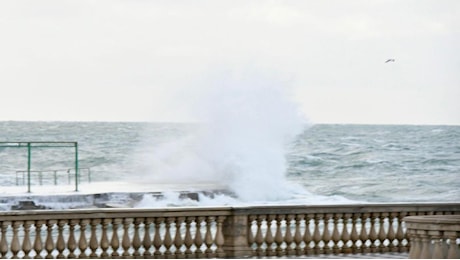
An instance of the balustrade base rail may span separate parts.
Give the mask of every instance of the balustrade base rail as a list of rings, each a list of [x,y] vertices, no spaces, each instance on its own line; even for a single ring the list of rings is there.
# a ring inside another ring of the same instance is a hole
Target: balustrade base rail
[[[149,209],[97,209],[10,211],[0,213],[0,257],[27,258],[117,258],[121,257],[150,258],[228,258],[259,257],[312,256],[327,254],[364,254],[371,253],[408,252],[411,246],[403,219],[408,216],[441,215],[449,215],[460,214],[460,203],[439,203],[437,204],[369,204],[347,205],[306,206],[210,207]]]

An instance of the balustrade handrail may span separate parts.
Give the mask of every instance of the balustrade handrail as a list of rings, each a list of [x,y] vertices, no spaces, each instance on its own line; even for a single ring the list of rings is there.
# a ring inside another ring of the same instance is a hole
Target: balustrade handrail
[[[388,212],[403,212],[408,213],[408,215],[420,212],[460,212],[460,203],[377,203],[373,204],[369,203],[364,204],[347,204],[315,205],[279,205],[239,207],[231,207],[236,211],[235,214],[286,214],[309,213],[365,213]]]
[[[418,224],[414,228],[418,227],[422,227],[427,230],[439,230],[439,228],[446,231],[449,230],[454,230],[457,228],[456,225],[460,225],[460,215],[445,215],[441,216],[433,215],[428,215],[426,216],[412,216],[405,218],[405,221],[412,224]]]
[[[141,217],[173,217],[193,215],[194,216],[225,216],[231,214],[231,207],[179,207],[175,208],[171,207],[172,208],[100,208],[78,209],[56,210],[21,210],[0,212],[0,221],[17,221],[38,220],[67,219],[100,218],[107,218],[124,217],[128,218]]]
[[[305,214],[312,213],[316,214],[341,213],[359,213],[363,214],[390,213],[403,213],[403,215],[429,222],[424,218],[417,218],[416,215],[433,215],[444,213],[451,215],[460,214],[460,203],[393,203],[391,204],[349,204],[327,205],[278,205],[256,206],[228,206],[206,207],[179,207],[157,208],[99,208],[77,209],[55,210],[28,210],[8,211],[0,212],[0,221],[15,220],[29,220],[38,218],[44,220],[56,218],[58,216],[63,219],[71,219],[85,216],[90,217],[93,215],[103,215],[107,217],[114,215],[122,215],[127,217],[138,216],[174,216],[192,214],[206,214],[209,212],[218,212],[215,214],[230,215],[278,214]],[[436,220],[438,218],[433,216]]]
[[[304,255],[403,252],[408,252],[410,245],[403,219],[408,216],[439,215],[447,215],[460,214],[460,203],[394,203],[389,204],[317,205],[248,206],[240,207],[188,207],[147,209],[143,208],[123,208],[15,211],[0,212],[0,257],[55,257],[59,258],[86,257],[134,257],[181,258],[185,257],[198,258],[262,257]]]

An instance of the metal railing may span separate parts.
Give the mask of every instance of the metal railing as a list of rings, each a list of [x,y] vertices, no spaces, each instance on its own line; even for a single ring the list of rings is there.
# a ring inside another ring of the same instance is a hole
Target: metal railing
[[[78,183],[79,185],[78,176],[79,171],[78,152],[78,142],[71,142],[49,141],[30,141],[22,142],[2,141],[0,144],[0,148],[27,148],[27,185],[28,189],[27,192],[31,193],[31,184],[32,162],[32,148],[74,148],[74,155],[75,161],[74,159],[75,179],[75,191],[78,191]]]
[[[23,170],[16,170],[16,184],[17,186],[26,184],[27,174],[31,174],[36,173],[37,175],[37,180],[39,185],[43,185],[45,180],[53,180],[51,184],[58,185],[59,180],[64,179],[61,177],[67,177],[67,184],[72,184],[72,182],[76,180],[75,177],[75,168],[69,168],[65,169],[40,170],[29,170],[31,171]],[[82,178],[85,173],[88,183],[92,182],[91,181],[91,168],[79,168],[77,177],[79,182],[81,183]]]

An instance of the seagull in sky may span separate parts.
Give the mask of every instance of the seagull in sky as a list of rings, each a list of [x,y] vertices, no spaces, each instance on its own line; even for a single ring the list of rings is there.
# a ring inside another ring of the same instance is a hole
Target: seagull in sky
[[[384,62],[386,63],[391,62],[395,62],[395,59],[388,59]]]

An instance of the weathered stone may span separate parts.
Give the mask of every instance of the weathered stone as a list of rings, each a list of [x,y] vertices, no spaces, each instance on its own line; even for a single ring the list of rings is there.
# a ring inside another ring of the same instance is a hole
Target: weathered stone
[[[412,216],[404,218],[409,236],[410,242],[415,246],[411,246],[409,258],[438,258],[460,258],[460,249],[456,242],[459,238],[460,232],[460,215],[430,215],[426,216]]]
[[[376,253],[395,252],[408,252],[407,234],[404,228],[403,217],[413,215],[437,214],[431,219],[454,218],[451,214],[460,214],[460,203],[410,204],[365,204],[343,205],[291,205],[275,206],[271,205],[231,207],[225,206],[213,207],[119,208],[104,208],[57,210],[36,210],[0,212],[0,257],[22,256],[29,258],[35,256],[29,252],[48,253],[47,257],[81,258],[92,257],[108,257],[107,250],[112,248],[114,257],[134,258],[138,257],[177,258],[189,257],[194,258],[233,258],[254,257],[263,258],[300,256],[314,254],[318,255],[330,252],[337,254],[352,253],[366,253],[373,249]],[[436,231],[430,221],[420,223],[429,228],[428,231],[414,233],[423,235],[419,241],[425,244],[429,236],[439,240],[438,249],[443,247],[441,239],[455,242],[458,232],[453,230]],[[349,235],[336,223],[341,223],[354,233],[364,225],[373,230],[356,235]],[[446,257],[457,257],[455,247],[450,247]],[[391,223],[392,233],[384,230],[385,223]],[[307,222],[309,233],[300,232]],[[451,222],[434,220],[435,224],[447,224]],[[34,201],[27,200],[23,205],[35,205]],[[446,256],[443,252],[437,256]],[[371,236],[373,232],[379,236]],[[351,251],[346,247],[352,247]]]
[[[36,205],[34,201],[20,201],[19,200],[18,205],[14,205],[10,208],[13,210],[33,210],[42,209],[46,209],[48,208],[42,205]]]

